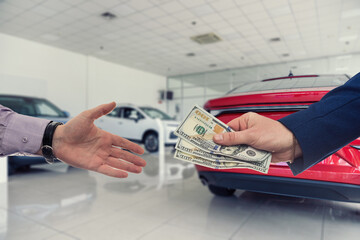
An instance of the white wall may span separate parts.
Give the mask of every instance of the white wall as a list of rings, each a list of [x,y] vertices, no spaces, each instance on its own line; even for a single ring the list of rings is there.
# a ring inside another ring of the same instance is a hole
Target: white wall
[[[161,76],[141,71],[111,63],[93,57],[89,57],[89,77],[88,75],[89,83],[89,106],[94,106],[106,102],[115,101],[121,103],[131,103],[139,105],[145,105],[154,106],[166,111],[165,104],[158,104],[159,90],[166,88],[166,77]]]
[[[72,113],[76,113],[85,108],[85,93],[84,89],[86,72],[85,71],[85,57],[81,55],[36,43],[26,40],[6,35],[0,34],[0,93],[21,94],[48,98],[62,109],[67,110]],[[17,90],[14,85],[3,81],[6,79],[17,79],[18,83],[23,83]],[[41,92],[35,90],[38,88],[30,88],[29,86],[34,85],[36,86],[40,84],[45,85]]]
[[[137,104],[146,104],[165,109],[164,104],[161,105],[157,104],[158,90],[166,88],[166,78],[161,76],[126,67],[83,55],[7,35],[0,34],[0,93],[17,94],[27,95],[47,98],[64,110],[70,111],[71,115],[75,115],[87,108],[106,102],[114,101],[129,102]]]

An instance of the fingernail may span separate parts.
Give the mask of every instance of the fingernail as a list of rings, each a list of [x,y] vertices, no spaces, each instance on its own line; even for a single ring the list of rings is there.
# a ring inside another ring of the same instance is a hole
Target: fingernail
[[[222,141],[223,140],[223,136],[220,134],[214,136],[214,140],[218,141]]]

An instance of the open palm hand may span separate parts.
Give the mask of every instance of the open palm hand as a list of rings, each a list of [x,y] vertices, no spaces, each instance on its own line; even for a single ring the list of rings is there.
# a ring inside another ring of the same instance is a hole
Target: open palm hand
[[[55,132],[53,140],[53,147],[55,156],[64,162],[72,166],[90,170],[114,177],[123,178],[128,176],[127,172],[140,173],[142,169],[146,164],[145,160],[134,154],[143,154],[144,150],[138,145],[128,140],[100,129],[94,125],[94,120],[108,113],[114,109],[116,103],[104,104],[92,109],[83,112],[68,122],[64,125],[58,126]]]

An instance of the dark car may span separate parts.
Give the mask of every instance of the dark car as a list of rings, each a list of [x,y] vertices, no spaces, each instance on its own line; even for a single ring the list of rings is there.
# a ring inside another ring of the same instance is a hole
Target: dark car
[[[65,123],[69,120],[69,113],[65,112],[60,109],[55,105],[49,101],[43,98],[38,98],[25,96],[9,95],[4,95],[0,94],[0,104],[9,108],[18,113],[25,115],[42,118]],[[30,165],[47,163],[43,157],[16,156],[8,156],[8,169],[9,175],[13,174],[16,170],[21,169],[29,169]]]
[[[268,174],[264,174],[248,169],[233,169],[225,170],[211,169],[196,165],[200,177],[209,187],[210,191],[217,195],[231,195],[238,189],[284,195],[326,199],[343,201],[360,202],[360,139],[357,139],[324,160],[295,177],[286,163],[271,163]],[[269,79],[241,86],[233,90],[223,97],[210,100],[205,104],[204,108],[225,123],[246,113],[252,111],[275,120],[279,119],[300,110],[308,108],[310,104],[316,103],[327,93],[332,89],[345,83],[349,78],[345,75],[306,75],[304,76],[292,76]]]

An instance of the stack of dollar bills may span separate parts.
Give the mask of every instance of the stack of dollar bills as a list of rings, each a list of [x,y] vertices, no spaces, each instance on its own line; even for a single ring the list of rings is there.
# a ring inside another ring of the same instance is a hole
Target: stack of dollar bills
[[[217,144],[212,140],[214,135],[219,133],[232,132],[233,130],[228,126],[212,115],[200,107],[195,105],[185,119],[173,133],[179,137],[176,147],[174,158],[202,166],[217,169],[222,169],[245,168],[254,170],[263,173],[267,173],[270,165],[272,155],[269,152],[256,149],[246,145],[223,146]]]

